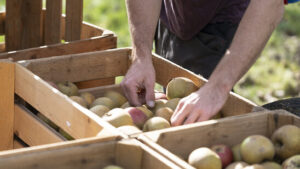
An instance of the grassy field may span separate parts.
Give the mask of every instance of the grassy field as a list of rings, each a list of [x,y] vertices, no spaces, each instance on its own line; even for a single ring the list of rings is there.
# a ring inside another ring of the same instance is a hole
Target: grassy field
[[[296,4],[286,6],[284,18],[273,34],[258,60],[256,62],[243,78],[237,84],[234,89],[237,93],[251,100],[260,105],[266,103],[276,100],[291,97],[300,96],[300,21],[300,3]],[[126,9],[124,0],[104,0],[100,1],[96,0],[84,0],[84,20],[86,21],[113,31],[118,35],[118,47],[123,47],[130,46],[130,35],[129,35]],[[4,10],[4,0],[0,0],[0,10]]]

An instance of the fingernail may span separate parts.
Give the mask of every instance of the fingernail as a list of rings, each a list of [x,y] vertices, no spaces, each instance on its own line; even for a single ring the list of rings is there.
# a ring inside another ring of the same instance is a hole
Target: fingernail
[[[155,105],[154,101],[149,101],[148,100],[147,105],[152,108],[152,107],[156,106]]]

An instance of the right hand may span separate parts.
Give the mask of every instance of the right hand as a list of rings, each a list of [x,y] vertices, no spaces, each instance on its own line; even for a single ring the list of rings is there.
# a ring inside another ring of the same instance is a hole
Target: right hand
[[[154,105],[154,100],[155,96],[154,95],[155,75],[155,71],[152,63],[151,54],[149,56],[141,57],[136,57],[135,51],[134,53],[133,51],[133,62],[130,68],[126,74],[123,80],[120,84],[130,104],[134,106],[141,106],[141,105],[146,103],[149,107],[153,107]]]

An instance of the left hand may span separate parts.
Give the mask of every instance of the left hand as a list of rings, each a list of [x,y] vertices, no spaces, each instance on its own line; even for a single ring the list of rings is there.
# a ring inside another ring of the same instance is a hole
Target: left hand
[[[188,124],[196,122],[204,121],[208,120],[219,112],[225,103],[229,94],[229,92],[217,88],[209,85],[210,84],[206,84],[202,87],[198,90],[199,91],[193,93],[186,97],[181,99],[171,119],[171,122],[172,126],[176,126],[184,124]]]

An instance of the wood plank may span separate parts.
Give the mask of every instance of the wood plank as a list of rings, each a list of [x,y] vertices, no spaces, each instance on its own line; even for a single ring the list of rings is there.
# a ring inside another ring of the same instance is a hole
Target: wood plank
[[[136,140],[122,140],[117,144],[116,151],[115,156],[116,154],[116,163],[125,168],[136,169],[172,169],[178,169],[180,168],[173,163],[168,160],[158,153],[152,150],[152,149]],[[130,154],[130,156],[127,155]]]
[[[197,148],[204,146],[209,147],[215,144],[225,144],[231,146],[235,145],[239,143],[245,138],[250,135],[257,134],[268,136],[268,115],[260,113],[252,113],[247,115],[241,116],[234,116],[230,118],[217,120],[212,120],[204,122],[192,124],[193,125],[180,126],[175,128],[171,128],[163,130],[145,133],[145,136],[149,138],[163,147],[169,151],[182,158],[186,160],[190,152]],[[182,143],[185,143],[183,147]]]
[[[10,1],[6,1],[6,10],[5,29],[5,35],[6,50],[9,51],[20,49],[21,49],[22,29],[23,26],[21,18],[22,0],[8,0]]]
[[[29,60],[24,63],[28,69],[37,75],[44,79],[49,80],[54,82],[67,81],[77,82],[82,81],[92,80],[102,78],[108,78],[113,77],[120,76],[125,74],[128,68],[128,49],[113,49],[115,50],[110,50],[94,52],[86,53],[71,55],[67,55],[59,57],[45,58],[41,59]]]
[[[0,12],[0,35],[4,35],[5,33],[5,12]]]
[[[58,44],[41,47],[33,48],[29,49],[21,50],[14,52],[0,54],[0,59],[11,58],[15,61],[25,60],[32,59],[43,58],[47,57],[65,55],[79,53],[109,49],[115,48],[117,44],[116,42],[117,38],[111,35],[105,35],[107,36],[98,37],[93,39],[89,39],[80,41],[76,41],[68,43],[62,44]]]
[[[15,81],[14,83],[15,75],[15,66],[13,63],[5,62],[0,62],[0,94],[1,92],[0,99],[0,131],[1,135],[0,144],[0,150],[5,150],[14,148],[13,147],[13,139],[14,117],[14,91]]]
[[[45,40],[44,38],[45,42],[46,45],[58,43],[61,43],[61,30],[60,32],[61,27],[61,23],[62,7],[62,0],[47,0],[46,2],[46,6],[45,23],[44,34]]]
[[[81,39],[86,39],[94,37],[101,36],[103,35],[104,31],[107,32],[108,31],[103,28],[101,28],[92,24],[85,22],[83,22],[82,26],[81,35]],[[113,34],[113,32],[108,32],[111,34]],[[104,33],[106,34],[108,33]]]
[[[152,58],[156,73],[156,81],[160,84],[166,87],[168,83],[172,78],[177,77],[186,77],[190,79],[199,87],[203,86],[207,81],[206,79],[198,75],[194,74],[194,73],[175,64],[155,54],[154,53]],[[222,113],[225,117],[230,116],[244,114],[251,112],[251,111],[256,104],[232,92],[231,91],[229,97],[222,109]]]
[[[138,141],[139,140],[146,145],[150,147],[151,150],[154,151],[167,158],[167,159],[171,159],[171,160],[176,162],[176,165],[180,166],[181,168],[188,169],[194,169],[194,168],[181,158],[180,158],[169,151],[162,147],[158,144],[154,142],[146,136],[144,135],[139,135]]]
[[[48,119],[52,121],[69,134],[76,139],[80,138],[93,137],[97,135],[100,131],[103,132],[103,137],[119,135],[117,134],[119,133],[116,129],[93,113],[79,105],[75,103],[70,99],[66,96],[35,75],[20,65],[16,64],[16,82],[15,89],[16,93],[34,107],[41,113],[47,117]]]
[[[24,148],[26,147],[19,141],[15,139],[13,141],[13,149],[17,149]]]
[[[7,51],[22,49],[33,47],[40,46],[42,41],[42,10],[41,12],[42,6],[42,0],[11,0],[6,2],[5,36]]]
[[[6,50],[6,48],[5,43],[0,43],[0,53],[3,52],[7,51]]]
[[[42,45],[42,40],[43,36],[42,31],[42,0],[22,0],[22,5],[21,18],[23,23],[22,32],[22,37],[21,48],[24,49],[33,47],[37,47]]]
[[[81,34],[81,28],[83,17],[83,0],[66,0],[66,23],[65,36],[65,40],[69,42],[72,41],[76,40],[80,40]]]
[[[0,168],[11,169],[33,169],[31,168],[40,169],[86,169],[97,169],[102,168],[114,162],[113,160],[115,155],[114,151],[116,146],[116,142],[109,142],[89,144],[82,144],[64,147],[58,147],[60,148],[53,147],[46,150],[42,150],[33,152],[28,151],[24,153],[16,153],[11,157],[1,156],[0,161]]]
[[[30,146],[33,146],[52,143],[61,142],[65,140],[54,131],[54,130],[47,126],[41,120],[36,117],[24,107],[20,105],[15,105],[15,124],[14,133],[20,138],[27,144]]]
[[[268,137],[271,137],[275,130],[285,125],[290,124],[295,124],[294,121],[296,119],[300,119],[300,117],[295,116],[287,111],[278,109],[280,110],[267,110],[259,112],[261,113],[269,113],[269,118],[268,122],[269,126],[268,128],[269,134],[268,132]]]
[[[112,78],[105,78],[99,79],[88,81],[77,82],[76,85],[79,89],[90,88],[102,86],[105,86],[115,84],[115,79],[114,77]]]
[[[71,141],[70,142],[53,144],[48,146],[39,146],[23,149],[7,152],[0,152],[0,168],[19,169],[19,168],[26,169],[54,169],[52,168],[61,169],[99,169],[111,164],[115,164],[132,169],[141,169],[139,168],[148,169],[178,169],[179,167],[145,145],[135,140],[109,141],[104,142],[104,140],[94,139],[93,140]],[[135,158],[129,158],[131,157],[137,157]]]

